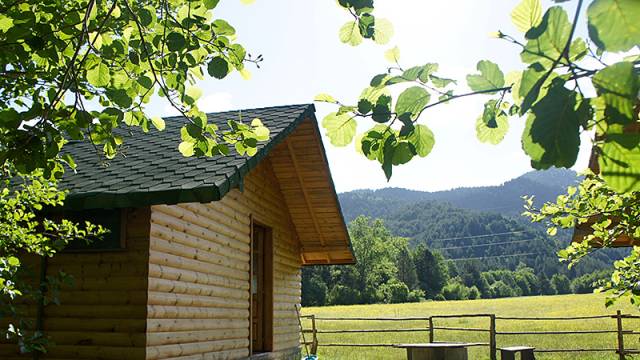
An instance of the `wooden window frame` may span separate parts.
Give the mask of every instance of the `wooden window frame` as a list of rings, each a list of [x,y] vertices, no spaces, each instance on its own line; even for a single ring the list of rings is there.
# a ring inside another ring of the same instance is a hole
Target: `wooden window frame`
[[[127,249],[127,226],[128,214],[130,213],[129,209],[125,208],[117,208],[113,209],[103,209],[106,211],[115,211],[119,212],[120,217],[119,240],[119,248],[97,249],[93,249],[89,248],[85,249],[73,249],[67,248],[63,249],[62,253],[96,253],[119,252],[125,252]],[[60,218],[64,218],[64,212],[58,216]]]

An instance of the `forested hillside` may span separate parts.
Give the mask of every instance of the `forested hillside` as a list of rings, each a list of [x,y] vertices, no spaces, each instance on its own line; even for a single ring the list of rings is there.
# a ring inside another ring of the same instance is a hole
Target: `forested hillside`
[[[566,271],[564,265],[558,263],[555,253],[570,241],[570,232],[560,233],[554,238],[547,236],[542,226],[532,224],[520,216],[523,209],[522,195],[534,195],[537,203],[554,200],[560,194],[565,192],[567,187],[577,182],[578,176],[573,170],[551,169],[544,171],[532,171],[498,186],[463,188],[437,192],[425,192],[396,188],[387,188],[379,190],[360,190],[339,194],[340,200],[347,222],[360,215],[382,219],[393,235],[409,238],[409,247],[421,244],[439,252],[446,258],[460,262],[476,258],[481,259],[479,265],[483,269],[513,269],[522,262],[540,272],[551,276],[559,271]],[[609,251],[588,259],[570,272],[570,276],[577,276],[606,267],[610,256],[617,256],[618,252]]]
[[[606,277],[612,258],[619,258],[625,250],[599,251],[571,269],[559,262],[556,253],[570,241],[571,233],[565,232],[553,237],[547,235],[544,227],[532,224],[519,215],[523,208],[522,194],[535,195],[539,202],[552,200],[577,180],[575,172],[564,170],[552,170],[541,172],[532,172],[498,186],[460,189],[433,193],[394,188],[378,190],[362,190],[341,194],[340,199],[346,219],[351,222],[350,231],[358,263],[354,266],[322,267],[308,267],[303,273],[303,303],[310,305],[413,301],[423,298],[439,299],[482,298],[592,291],[592,281]]]

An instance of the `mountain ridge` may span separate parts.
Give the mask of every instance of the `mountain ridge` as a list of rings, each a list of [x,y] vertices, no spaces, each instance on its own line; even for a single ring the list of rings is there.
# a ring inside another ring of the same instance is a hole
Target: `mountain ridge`
[[[426,200],[434,200],[447,203],[464,209],[494,212],[511,216],[520,215],[523,210],[522,195],[533,195],[537,205],[554,200],[559,195],[565,192],[568,186],[576,184],[579,180],[577,173],[572,170],[551,168],[543,171],[532,171],[498,185],[471,187],[463,187],[433,192],[391,187],[373,190],[369,189],[360,189],[338,194],[347,222],[360,215],[376,217],[376,212],[372,209],[366,209],[365,203],[371,202],[388,206],[396,209],[409,203],[414,203]]]

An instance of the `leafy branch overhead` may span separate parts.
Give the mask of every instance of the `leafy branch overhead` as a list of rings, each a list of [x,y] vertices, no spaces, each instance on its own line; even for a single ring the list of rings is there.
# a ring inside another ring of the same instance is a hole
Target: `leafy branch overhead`
[[[373,15],[374,7],[374,0],[338,0],[338,4],[347,10],[353,18],[342,26],[339,31],[339,38],[341,42],[352,46],[356,46],[362,43],[364,39],[370,39],[379,44],[388,44],[394,32],[392,23],[386,19],[378,18]]]
[[[598,176],[588,172],[584,179],[576,186],[569,187],[566,194],[558,196],[556,202],[549,202],[537,209],[533,204],[533,197],[525,197],[525,210],[523,214],[533,222],[546,223],[548,235],[557,235],[558,229],[582,229],[574,235],[574,242],[558,253],[561,260],[568,263],[571,268],[583,258],[600,249],[623,245],[637,245],[637,239],[640,239],[640,192],[619,193],[613,190]],[[608,281],[601,281],[599,290],[607,295],[607,307],[620,298],[628,297],[633,305],[640,306],[640,295],[637,290],[637,285],[640,280],[640,247],[636,247],[623,259],[615,261],[613,274]]]
[[[198,108],[197,102],[203,93],[195,84],[207,76],[222,80],[235,70],[245,78],[251,77],[246,64],[259,65],[263,56],[252,57],[236,39],[236,29],[226,21],[215,17],[212,11],[218,4],[218,0],[183,1],[179,0],[90,0],[47,2],[29,0],[0,4],[0,135],[0,163],[12,163],[22,174],[44,168],[47,176],[59,176],[64,169],[63,164],[74,166],[73,159],[59,155],[68,140],[87,140],[95,144],[97,154],[111,158],[120,151],[124,137],[114,129],[138,127],[147,132],[153,127],[160,131],[165,128],[164,119],[147,115],[145,106],[155,94],[161,96],[185,117],[180,150],[186,155],[208,155],[227,154],[229,144],[241,152],[252,153],[256,143],[269,136],[262,124],[247,125],[233,118],[228,129],[218,129],[208,122],[206,115]]]
[[[635,20],[640,18],[640,2],[633,0],[586,0],[563,1],[567,5],[574,5],[571,17],[561,5],[544,9],[540,0],[522,0],[511,13],[513,24],[523,33],[518,36],[497,32],[496,37],[511,44],[518,49],[523,66],[521,70],[506,73],[494,62],[482,60],[477,63],[477,72],[466,76],[469,91],[460,90],[456,81],[439,75],[437,64],[431,63],[406,68],[399,63],[400,53],[396,47],[385,53],[385,58],[393,64],[383,73],[374,76],[354,104],[344,103],[326,94],[318,96],[315,100],[335,104],[338,110],[326,118],[323,124],[332,143],[340,147],[355,142],[356,149],[369,159],[379,161],[388,179],[392,174],[392,166],[406,163],[416,156],[429,155],[420,145],[428,144],[429,152],[434,144],[434,137],[420,118],[429,108],[469,96],[490,96],[475,124],[478,140],[497,145],[508,132],[510,119],[524,117],[527,123],[522,138],[523,151],[531,158],[531,166],[540,170],[552,167],[570,167],[575,164],[580,147],[581,135],[584,131],[593,134],[593,144],[604,180],[617,192],[640,191],[640,126],[639,122],[640,56],[628,54],[638,52],[640,44],[640,28]],[[377,123],[373,128],[358,132],[358,120],[368,118]],[[609,53],[622,53],[623,60],[616,63],[607,63]],[[588,28],[589,40],[576,37],[576,28]],[[373,11],[373,3],[367,3],[366,12]],[[587,19],[581,18],[585,6]],[[349,7],[342,4],[353,13],[353,4]]]

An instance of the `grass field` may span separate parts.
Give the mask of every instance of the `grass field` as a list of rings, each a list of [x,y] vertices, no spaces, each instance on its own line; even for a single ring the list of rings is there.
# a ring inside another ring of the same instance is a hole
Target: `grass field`
[[[640,315],[636,309],[626,302],[607,309],[604,305],[604,296],[596,294],[578,295],[539,296],[502,299],[413,303],[405,304],[340,306],[303,308],[303,315],[314,314],[318,317],[426,317],[439,314],[459,314],[492,313],[498,316],[561,317],[615,314],[618,309],[628,314]],[[319,359],[404,359],[404,351],[391,348],[322,347],[322,343],[417,343],[428,342],[428,332],[407,333],[324,334],[319,334]],[[616,333],[605,334],[519,335],[497,335],[497,346],[526,345],[542,349],[583,348],[617,348]],[[498,320],[496,325],[497,331],[531,331],[616,329],[616,319],[595,319],[572,321],[530,321]],[[387,322],[357,321],[319,321],[317,323],[318,330],[411,328],[428,327],[426,321]],[[435,341],[473,342],[488,342],[488,333],[435,330]],[[536,353],[536,359],[619,359],[616,353],[566,353],[562,354]],[[434,326],[489,328],[489,319],[440,319],[434,320]],[[470,359],[489,359],[489,352],[487,347],[473,347],[468,354]],[[625,348],[640,348],[639,335],[625,335]],[[640,320],[624,319],[624,330],[640,330]],[[309,328],[309,323],[305,321],[305,328]]]

